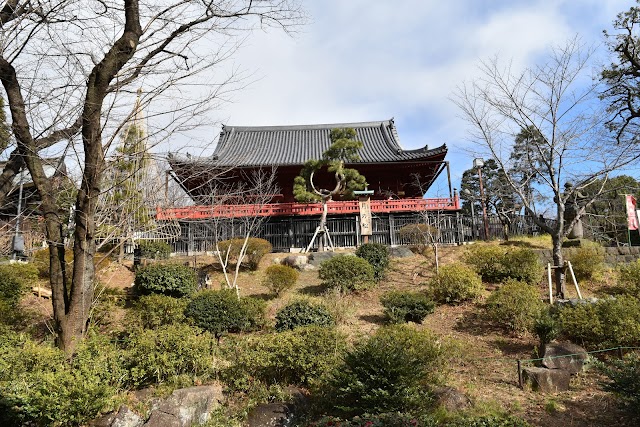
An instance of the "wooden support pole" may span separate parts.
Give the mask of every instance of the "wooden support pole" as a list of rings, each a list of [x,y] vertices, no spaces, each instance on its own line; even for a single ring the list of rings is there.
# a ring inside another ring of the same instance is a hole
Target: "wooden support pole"
[[[518,383],[520,388],[522,389],[523,387],[523,378],[521,366],[521,361],[519,358],[517,361],[518,379]]]
[[[582,299],[582,297],[580,289],[578,285],[572,265],[570,261],[567,261],[567,264],[569,268],[569,270],[571,274],[572,280],[576,289],[577,294],[579,299]]]
[[[551,264],[549,263],[548,262],[547,267],[548,282],[549,288],[549,294],[550,304],[553,304],[553,284],[552,286]]]

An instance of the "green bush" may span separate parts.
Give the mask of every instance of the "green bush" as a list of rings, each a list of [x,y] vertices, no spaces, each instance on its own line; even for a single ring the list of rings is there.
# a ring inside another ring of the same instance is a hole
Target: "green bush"
[[[263,281],[263,285],[268,288],[271,293],[279,297],[284,291],[292,289],[299,277],[299,271],[289,266],[281,265],[270,265],[265,271],[265,276]]]
[[[275,327],[277,331],[293,330],[298,327],[314,325],[319,326],[335,326],[335,320],[327,308],[322,304],[315,303],[305,300],[299,300],[291,303],[279,310],[276,315],[276,322]]]
[[[635,262],[620,265],[618,268],[618,284],[620,289],[623,293],[640,299],[640,259]]]
[[[502,246],[477,244],[471,247],[464,256],[464,261],[468,264],[474,267],[475,271],[481,276],[483,281],[491,282],[495,283],[504,281],[508,279],[514,279],[532,284],[536,283],[540,280],[542,272],[542,267],[539,261],[538,255],[532,250],[528,248],[510,248]]]
[[[193,269],[185,265],[173,264],[153,264],[141,268],[136,272],[135,281],[136,292],[143,295],[154,293],[174,297],[180,297],[189,295],[195,291],[198,285],[197,274]]]
[[[571,262],[577,281],[597,279],[603,273],[605,258],[605,250],[599,243],[584,241],[580,247],[564,249],[566,260]]]
[[[441,340],[426,330],[418,331],[405,325],[396,325],[380,328],[376,333],[347,353],[343,364],[338,367],[328,381],[329,393],[333,406],[350,415],[360,415],[366,413],[379,413],[399,411],[406,411],[419,406],[424,406],[430,399],[430,387],[441,383],[445,369],[447,349],[441,344]]]
[[[503,416],[493,415],[488,416],[470,417],[463,417],[460,419],[446,424],[447,427],[530,427],[530,424],[519,418],[508,415]]]
[[[184,311],[189,300],[183,298],[181,299],[158,294],[150,294],[152,295],[141,296],[134,304],[130,312],[133,317],[134,322],[139,323],[144,329],[154,329],[164,325],[179,324],[185,321]]]
[[[216,367],[215,341],[211,335],[187,325],[164,325],[154,329],[132,332],[125,344],[124,358],[123,363],[128,371],[127,384],[133,387],[140,387],[170,381],[180,375],[188,375],[193,381],[211,378]]]
[[[310,385],[335,367],[343,355],[346,348],[345,338],[334,328],[315,326],[310,326],[287,331],[262,335],[248,336],[225,342],[225,356],[232,363],[223,373],[223,379],[239,388],[250,388],[252,379],[269,384],[279,383],[284,385],[289,384]]]
[[[142,240],[138,242],[138,247],[141,251],[141,255],[143,258],[154,259],[168,259],[172,251],[172,248],[170,244],[164,241],[156,240]]]
[[[621,346],[640,346],[640,300],[627,296],[618,296],[620,297],[601,300],[595,303],[584,303],[571,307],[564,307],[559,312],[559,319],[561,332],[565,337],[590,349],[596,349]]]
[[[628,354],[622,360],[611,359],[607,365],[602,365],[602,369],[612,382],[606,385],[606,389],[616,394],[623,402],[629,411],[635,414],[640,414],[640,356],[637,354]]]
[[[434,427],[442,425],[432,418],[423,416],[419,417],[409,414],[398,412],[389,413],[357,416],[347,420],[335,417],[324,417],[307,425],[309,427],[328,427],[332,426],[349,427]]]
[[[353,256],[337,256],[321,263],[319,270],[319,276],[322,281],[323,286],[343,292],[363,290],[367,289],[373,286],[375,282],[375,273],[373,267],[365,260],[361,258]]]
[[[525,332],[532,329],[536,318],[539,314],[543,306],[538,290],[534,286],[511,279],[503,283],[500,288],[493,292],[487,300],[486,307],[487,313],[493,321],[504,327],[517,332]]]
[[[256,299],[247,297],[239,299],[233,290],[205,290],[195,295],[187,305],[185,312],[186,317],[193,319],[195,325],[214,334],[217,338],[229,332],[240,332],[258,329],[264,324],[264,317],[265,303]]]
[[[560,326],[558,321],[554,315],[553,311],[546,308],[541,309],[534,319],[532,330],[539,339],[541,349],[556,338],[560,332]]]
[[[248,238],[246,247],[245,256],[242,262],[251,270],[257,270],[260,261],[264,256],[272,251],[272,245],[266,240],[258,238]],[[223,259],[228,252],[228,258],[231,263],[237,263],[242,247],[244,243],[244,239],[240,238],[233,239],[222,241],[218,243],[218,249],[224,254]]]
[[[71,361],[67,361],[63,353],[58,349],[46,344],[37,344],[22,334],[0,334],[0,425],[52,425],[61,426],[84,425],[103,411],[113,410],[116,403],[116,394],[121,390],[122,380],[127,373],[119,366],[120,356],[119,350],[103,337],[90,335],[78,346],[77,352]]]
[[[385,276],[389,263],[389,250],[385,245],[377,243],[367,243],[360,246],[355,253],[356,256],[366,260],[374,269],[374,277],[376,281],[380,281]]]
[[[12,264],[4,264],[0,265],[0,301],[3,301],[10,306],[15,306],[29,289],[29,287],[35,285],[38,278],[38,269],[32,264],[14,263]]]
[[[380,301],[384,308],[384,313],[390,323],[401,323],[410,322],[421,323],[426,316],[434,311],[435,303],[423,293],[418,292],[400,291],[391,291],[381,296]]]
[[[479,296],[483,289],[481,279],[471,268],[459,263],[454,263],[440,267],[438,274],[427,282],[428,288],[428,295],[434,300],[440,303],[457,304],[470,300],[474,300]]]

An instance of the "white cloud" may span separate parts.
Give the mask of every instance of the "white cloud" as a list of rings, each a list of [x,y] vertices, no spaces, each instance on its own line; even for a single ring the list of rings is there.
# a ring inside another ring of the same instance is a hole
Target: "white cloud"
[[[470,165],[462,151],[466,145],[464,127],[453,104],[448,99],[455,87],[476,75],[478,61],[495,55],[512,59],[515,67],[529,66],[550,44],[558,44],[580,32],[586,42],[601,43],[601,30],[608,28],[616,13],[629,7],[628,2],[618,1],[507,1],[469,0],[452,2],[417,0],[376,1],[368,0],[326,0],[322,2],[307,2],[313,20],[293,39],[278,32],[254,33],[234,60],[244,68],[253,71],[258,80],[234,96],[235,101],[225,106],[214,119],[237,125],[265,125],[348,122],[385,119],[395,116],[403,144],[408,149],[427,144],[433,147],[447,140],[456,177]],[[217,137],[217,131],[209,130],[212,141]]]

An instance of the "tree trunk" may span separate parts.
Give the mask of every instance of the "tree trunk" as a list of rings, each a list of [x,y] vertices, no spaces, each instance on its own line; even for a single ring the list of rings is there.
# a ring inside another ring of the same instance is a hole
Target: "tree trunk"
[[[325,246],[328,244],[327,239],[327,225],[326,227],[327,221],[328,209],[327,204],[331,197],[322,197],[322,203],[323,209],[320,221],[319,228],[321,230],[321,234],[318,241],[318,252],[322,252],[325,251]]]
[[[552,237],[552,241],[553,245],[552,254],[554,267],[554,273],[556,288],[556,297],[559,298],[564,299],[566,292],[566,286],[564,270],[564,261],[562,251],[562,236],[555,233]]]

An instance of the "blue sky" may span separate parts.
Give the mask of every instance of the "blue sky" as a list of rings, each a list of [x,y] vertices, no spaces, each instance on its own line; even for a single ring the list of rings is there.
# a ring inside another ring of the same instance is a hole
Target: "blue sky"
[[[440,0],[309,0],[304,3],[311,19],[292,37],[274,30],[254,31],[230,63],[252,74],[253,83],[232,95],[232,102],[224,103],[211,118],[212,122],[244,126],[355,122],[395,118],[403,149],[448,144],[454,186],[458,186],[463,171],[471,166],[474,145],[466,138],[466,125],[449,99],[456,86],[477,76],[477,61],[497,55],[506,60],[511,59],[517,68],[534,64],[551,44],[559,44],[577,35],[586,43],[601,47],[593,65],[594,75],[606,59],[602,31],[609,28],[617,13],[629,8],[635,2],[614,0],[536,0],[524,1],[456,0],[448,2]],[[200,139],[216,141],[220,125],[206,129],[207,136]],[[172,147],[180,146],[181,141],[173,140]]]

